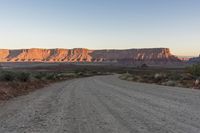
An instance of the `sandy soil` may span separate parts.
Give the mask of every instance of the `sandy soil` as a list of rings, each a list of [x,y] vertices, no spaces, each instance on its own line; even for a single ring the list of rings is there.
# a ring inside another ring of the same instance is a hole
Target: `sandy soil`
[[[52,84],[51,86],[42,89],[25,96],[21,96],[0,104],[0,133],[200,133],[200,91],[198,90],[170,87],[138,83],[130,82],[121,80],[116,76],[99,76],[86,78],[76,79],[59,83]]]

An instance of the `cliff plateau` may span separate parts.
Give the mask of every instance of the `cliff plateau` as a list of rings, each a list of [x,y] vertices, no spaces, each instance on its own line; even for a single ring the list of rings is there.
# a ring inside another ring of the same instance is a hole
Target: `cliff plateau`
[[[180,62],[182,61],[175,56],[173,56],[168,48],[161,48],[133,49],[117,50],[113,49],[109,50],[91,50],[83,48],[65,49],[46,49],[36,48],[32,48],[30,49],[0,49],[0,62],[107,62],[128,63],[142,62],[147,63],[175,63]]]

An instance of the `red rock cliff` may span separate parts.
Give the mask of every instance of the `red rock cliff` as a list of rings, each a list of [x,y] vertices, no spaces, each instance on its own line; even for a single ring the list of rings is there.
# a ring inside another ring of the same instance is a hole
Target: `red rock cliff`
[[[151,62],[179,62],[180,60],[176,57],[171,54],[169,49],[167,48],[160,48],[142,49],[138,49],[116,50],[89,50],[84,48],[66,49],[42,49],[34,48],[32,49],[24,49],[14,50],[4,49],[0,49],[0,61],[3,62],[19,62],[23,61],[38,62],[43,61],[58,62],[62,61],[67,62],[134,62],[138,61]]]

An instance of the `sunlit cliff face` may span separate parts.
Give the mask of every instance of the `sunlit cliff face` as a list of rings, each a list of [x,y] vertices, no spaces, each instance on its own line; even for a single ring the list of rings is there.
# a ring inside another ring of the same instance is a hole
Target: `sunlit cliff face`
[[[0,61],[3,62],[9,61],[12,62],[33,62],[37,61],[41,62],[45,61],[50,62],[62,62],[60,61],[67,62],[105,62],[103,61],[109,62],[116,61],[116,62],[125,60],[132,61],[167,61],[172,62],[176,61],[179,62],[180,60],[176,57],[171,54],[169,49],[167,48],[161,48],[141,49],[136,49],[116,50],[89,50],[84,48],[66,49],[42,49],[34,48],[32,49],[21,49],[17,50],[1,49],[0,52]]]

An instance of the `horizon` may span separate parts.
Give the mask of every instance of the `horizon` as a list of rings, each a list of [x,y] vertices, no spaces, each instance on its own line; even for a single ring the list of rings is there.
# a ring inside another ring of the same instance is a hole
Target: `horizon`
[[[8,1],[2,1],[0,7],[0,15],[1,19],[0,24],[1,31],[0,32],[1,37],[0,42],[0,49],[17,49],[40,48],[65,48],[69,49],[76,48],[101,49],[122,49],[155,48],[170,48],[172,55],[183,56],[199,56],[200,52],[200,41],[199,37],[200,33],[200,8],[199,10],[200,1],[196,0],[181,0],[166,1],[154,0],[151,1],[147,0],[112,0],[108,1],[104,0],[99,1],[85,0],[84,2],[80,0],[72,1],[66,1],[62,0],[58,1],[32,0],[27,1],[25,0],[12,0]]]

